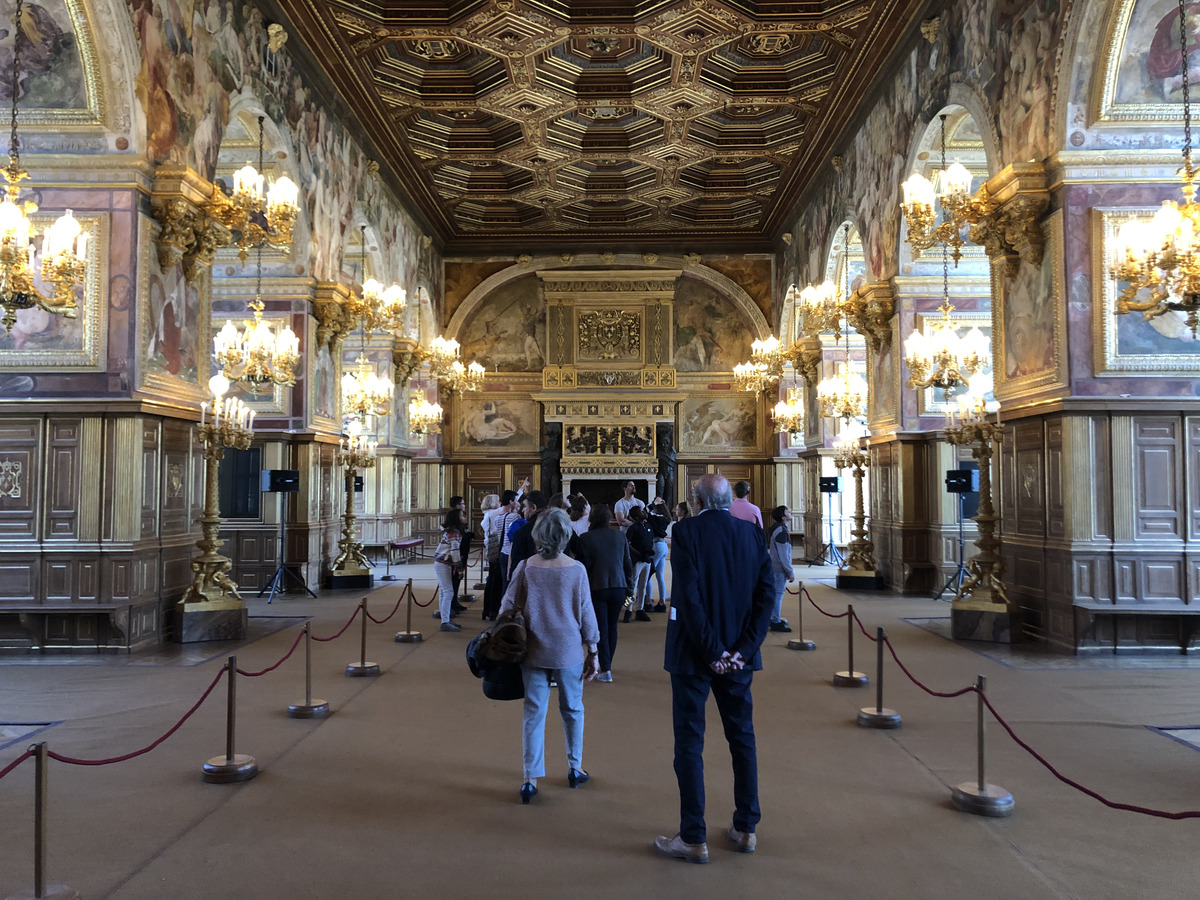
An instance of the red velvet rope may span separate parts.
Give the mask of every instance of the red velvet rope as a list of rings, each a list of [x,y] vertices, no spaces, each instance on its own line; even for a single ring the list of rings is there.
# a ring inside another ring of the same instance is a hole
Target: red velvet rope
[[[355,607],[354,613],[342,628],[335,634],[329,637],[319,637],[313,634],[312,639],[319,642],[329,642],[337,639],[346,631],[355,620],[362,609],[361,605]]]
[[[818,612],[824,616],[835,619],[843,618],[850,614],[849,612],[845,612],[837,614],[830,613],[820,607],[812,598],[806,588],[800,588],[800,592],[802,592],[809,602]]]
[[[154,749],[175,733],[199,708],[209,696],[226,673],[228,666],[224,665],[217,673],[208,687],[196,702],[166,733],[144,748],[119,756],[102,759],[83,759],[66,756],[47,750],[47,755],[54,760],[68,764],[83,766],[99,766],[122,762],[147,753]]]
[[[394,616],[399,609],[403,601],[406,594],[410,589],[411,585],[407,585],[402,590],[396,603],[392,611],[385,617],[381,619],[377,619],[372,616],[368,610],[366,614],[369,620],[376,624],[384,624]]]
[[[7,775],[25,761],[35,755],[32,751],[26,750],[23,754],[15,759],[2,770],[0,770],[0,780]]]
[[[304,635],[304,631],[302,629],[298,634],[290,649],[284,656],[271,666],[256,672],[247,671],[240,668],[237,669],[238,674],[250,677],[257,677],[268,673],[276,669],[291,657],[295,651]]]
[[[896,664],[912,683],[928,694],[936,697],[951,698],[975,692],[995,719],[1014,742],[1028,753],[1059,781],[1083,793],[1110,808],[1166,819],[1177,820],[1200,818],[1200,810],[1172,812],[1131,804],[1117,802],[1110,800],[1098,792],[1063,774],[1050,762],[1019,736],[995,708],[984,691],[973,685],[956,691],[948,692],[935,691],[918,680],[901,661],[893,645],[885,633],[883,640]],[[869,634],[858,615],[854,612],[853,616],[863,634],[872,640],[878,640]],[[809,595],[809,602],[816,606]]]
[[[435,588],[433,594],[429,600],[423,603],[415,599],[415,593],[413,597],[413,601],[416,606],[423,608],[430,606],[438,597],[439,589]]]

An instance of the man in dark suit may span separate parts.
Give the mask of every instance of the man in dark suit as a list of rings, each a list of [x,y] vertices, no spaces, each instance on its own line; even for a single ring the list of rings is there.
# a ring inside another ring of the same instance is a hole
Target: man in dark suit
[[[671,674],[674,739],[674,767],[679,785],[681,818],[679,833],[674,837],[658,836],[654,847],[665,855],[701,864],[708,861],[704,812],[703,742],[705,729],[705,708],[709,692],[713,693],[731,751],[734,775],[735,813],[727,835],[737,850],[748,853],[756,850],[756,826],[759,820],[756,749],[752,717],[751,683],[753,670],[761,669],[760,646],[767,633],[774,600],[774,585],[763,532],[752,524],[732,518],[728,510],[733,497],[726,477],[706,474],[696,483],[695,498],[700,514],[674,523],[671,556],[673,571],[672,600],[666,638],[665,669]]]

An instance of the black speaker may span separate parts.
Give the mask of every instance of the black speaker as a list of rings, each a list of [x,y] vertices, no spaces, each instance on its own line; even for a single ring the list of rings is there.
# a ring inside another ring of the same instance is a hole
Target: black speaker
[[[828,477],[819,477],[819,490],[823,493],[840,493],[842,490],[840,477],[832,476]]]
[[[261,492],[295,493],[299,491],[299,470],[261,470]]]
[[[363,492],[364,488],[364,480],[363,476],[357,475],[354,478],[354,483],[353,488],[354,492]],[[349,476],[347,476],[347,481],[349,480]]]
[[[975,469],[952,469],[946,471],[945,482],[947,492],[959,494],[974,493],[979,492],[979,472]]]

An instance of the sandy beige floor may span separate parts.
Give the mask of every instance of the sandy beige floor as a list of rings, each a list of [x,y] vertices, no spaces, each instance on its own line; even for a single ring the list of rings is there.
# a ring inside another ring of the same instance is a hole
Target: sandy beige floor
[[[426,611],[413,619],[427,639],[417,646],[393,642],[403,616],[368,631],[368,657],[384,669],[379,679],[348,679],[342,672],[358,653],[357,629],[314,650],[315,694],[331,702],[334,713],[320,722],[290,720],[283,710],[303,697],[303,665],[299,654],[268,676],[241,680],[238,750],[256,757],[262,774],[243,786],[204,785],[200,765],[224,751],[224,697],[220,689],[172,739],[140,759],[98,769],[51,765],[49,880],[72,885],[89,898],[619,898],[813,897],[1144,898],[1196,896],[1198,822],[1167,821],[1111,810],[1056,781],[996,727],[990,729],[989,776],[1017,798],[1014,817],[998,821],[965,815],[949,806],[949,787],[975,776],[975,700],[928,698],[888,665],[886,704],[904,715],[899,731],[877,733],[854,725],[857,708],[874,704],[874,690],[834,689],[829,675],[846,666],[845,624],[806,612],[806,635],[819,643],[812,654],[786,650],[786,635],[770,635],[755,690],[763,816],[756,855],[731,853],[723,838],[731,808],[731,775],[719,729],[712,732],[707,758],[711,865],[694,866],[657,857],[649,842],[677,828],[667,677],[661,668],[663,618],[622,626],[613,685],[588,685],[585,763],[594,780],[581,790],[568,790],[558,722],[547,726],[549,776],[532,806],[520,806],[520,704],[487,701],[464,665],[464,644],[481,626],[473,608],[458,635],[440,633]],[[886,627],[907,666],[937,689],[955,689],[987,674],[989,695],[1021,735],[1071,775],[1119,801],[1171,809],[1200,809],[1200,754],[1144,726],[1200,724],[1200,662],[1177,658],[1068,660],[983,645],[955,645],[936,633],[949,604],[884,595],[854,600],[865,623]],[[59,753],[98,758],[140,747],[163,733],[195,700],[223,664],[222,647],[191,648],[137,656],[0,660],[0,723],[58,722],[38,735]],[[0,783],[0,897],[32,887],[32,765],[27,762]],[[349,617],[357,596],[251,602],[253,616],[313,617],[315,633],[331,634]],[[295,639],[298,618],[254,623],[280,629],[238,649],[240,666],[258,669],[277,660]],[[813,597],[831,609],[843,609],[847,597],[814,580]],[[391,584],[371,594],[376,616],[390,611],[400,588]],[[433,591],[429,565],[410,567],[422,601]],[[856,667],[875,671],[870,648],[860,639]],[[0,767],[16,757],[31,739],[9,740]]]

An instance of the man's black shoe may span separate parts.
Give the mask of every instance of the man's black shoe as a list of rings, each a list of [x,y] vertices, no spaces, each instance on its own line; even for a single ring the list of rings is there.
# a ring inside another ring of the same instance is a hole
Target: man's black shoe
[[[634,618],[638,621],[652,621],[652,617],[648,613],[643,610],[637,610]]]
[[[790,633],[792,630],[789,625],[784,619],[779,622],[769,624],[769,631],[779,633]]]
[[[661,601],[652,607],[651,611],[657,613],[662,613],[666,612],[666,607],[665,603]]]

